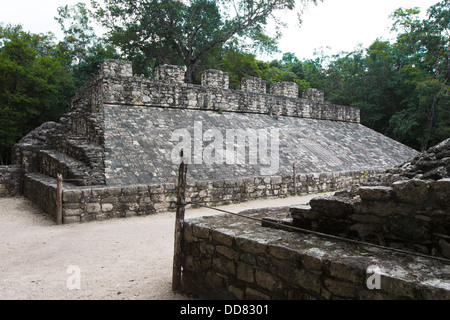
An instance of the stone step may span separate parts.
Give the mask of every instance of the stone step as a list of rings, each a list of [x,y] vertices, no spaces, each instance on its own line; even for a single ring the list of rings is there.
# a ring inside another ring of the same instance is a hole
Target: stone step
[[[67,180],[76,185],[85,185],[89,184],[91,169],[84,163],[65,154],[55,150],[42,150],[38,152],[38,165],[41,173],[51,177],[56,178],[58,174],[62,174],[64,180]]]
[[[311,206],[307,205],[298,205],[290,207],[289,211],[293,219],[312,219]]]

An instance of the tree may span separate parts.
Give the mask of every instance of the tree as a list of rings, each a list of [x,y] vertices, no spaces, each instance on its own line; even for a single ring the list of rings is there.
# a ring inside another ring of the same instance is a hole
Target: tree
[[[440,126],[448,124],[449,120],[445,120],[442,115],[448,115],[450,106],[448,97],[449,89],[448,83],[450,76],[450,0],[444,0],[428,8],[428,17],[423,20],[417,18],[419,10],[415,9],[398,9],[393,16],[395,20],[395,28],[401,32],[397,39],[397,45],[404,53],[402,64],[402,74],[412,91],[416,101],[409,100],[408,114],[402,111],[393,118],[392,124],[398,128],[404,128],[403,122],[410,123],[412,118],[415,125],[421,128],[422,134],[417,138],[421,151],[427,150],[431,143],[435,143],[446,136],[442,136],[446,131],[448,136],[448,130],[441,130]]]
[[[54,18],[59,24],[64,34],[64,39],[58,43],[57,50],[61,63],[72,73],[76,87],[80,86],[99,72],[99,64],[106,59],[118,59],[120,56],[115,47],[107,43],[101,38],[96,35],[93,18],[85,3],[79,3],[72,6],[65,5],[58,8],[58,16]]]
[[[228,0],[215,1],[209,0],[164,1],[156,0],[104,0],[103,8],[97,1],[91,0],[98,19],[107,28],[110,41],[116,45],[129,57],[145,57],[147,65],[155,65],[159,63],[182,64],[187,68],[186,81],[191,83],[202,63],[207,62],[209,57],[230,40],[239,38],[241,43],[246,43],[245,39],[251,39],[250,43],[255,47],[270,50],[275,49],[278,32],[274,37],[267,36],[266,27],[270,18],[274,17],[274,13],[286,10],[293,11],[296,7],[296,0],[242,0],[238,1]],[[316,3],[318,0],[303,0],[301,4]],[[276,25],[280,26],[282,22],[278,20]]]
[[[261,62],[257,60],[254,54],[242,52],[237,48],[232,45],[223,48],[220,53],[212,56],[204,66],[206,68],[219,69],[225,72],[228,72],[230,80],[230,89],[240,89],[242,78],[250,76],[257,77],[261,77],[261,69],[260,71]]]
[[[23,31],[21,26],[8,26],[4,27],[0,26],[0,154],[2,163],[9,163],[11,156],[11,148],[21,137],[46,121],[56,121],[70,106],[69,102],[74,88],[72,79],[55,55],[55,49],[52,35],[34,34]]]

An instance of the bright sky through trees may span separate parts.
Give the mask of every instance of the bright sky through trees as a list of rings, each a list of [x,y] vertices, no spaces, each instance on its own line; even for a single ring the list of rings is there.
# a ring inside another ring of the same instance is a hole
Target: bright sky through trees
[[[351,51],[361,44],[365,47],[369,46],[377,37],[392,38],[389,32],[392,22],[388,16],[396,9],[400,7],[420,7],[423,13],[438,0],[380,0],[376,1],[362,0],[325,0],[316,6],[309,6],[303,17],[303,25],[299,29],[296,23],[296,15],[293,13],[285,15],[282,19],[289,24],[288,28],[283,30],[284,35],[279,46],[281,52],[292,52],[300,59],[312,58],[315,50],[323,49],[325,54],[333,54],[342,51]],[[72,5],[78,2],[89,2],[89,0],[18,0],[10,1],[2,0],[2,10],[0,10],[0,23],[22,24],[25,30],[36,33],[52,31],[60,38],[62,34],[57,23],[53,18],[57,15],[57,7],[63,5]],[[282,54],[278,57],[260,57],[263,59],[280,58]]]

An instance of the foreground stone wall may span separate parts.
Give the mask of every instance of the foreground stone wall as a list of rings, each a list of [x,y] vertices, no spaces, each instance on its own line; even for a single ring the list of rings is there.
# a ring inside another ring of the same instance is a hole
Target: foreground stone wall
[[[349,198],[337,196],[329,197],[319,197],[312,199],[308,206],[295,206],[290,209],[293,219],[293,225],[321,232],[403,249],[410,249],[424,254],[439,255],[450,258],[450,246],[449,242],[450,226],[450,179],[443,179],[436,181],[427,181],[416,179],[398,181],[389,186],[364,186],[359,188],[359,198]]]
[[[23,166],[11,165],[13,166],[0,166],[0,197],[4,197],[15,196],[19,195],[21,192],[22,181],[23,171]]]
[[[264,228],[257,222],[230,215],[221,215],[188,220],[184,225],[183,248],[183,276],[182,281],[186,288],[208,299],[343,299],[439,299],[446,300],[450,299],[450,267],[438,261],[412,256],[404,256],[394,252],[337,241],[332,241],[317,236]],[[370,276],[374,275],[373,268],[380,277],[379,288],[370,289],[367,285]],[[244,213],[254,218],[260,218],[271,213],[269,208],[264,215]]]
[[[75,223],[143,215],[147,215],[174,209],[174,203],[176,199],[176,183],[171,183],[113,186],[78,187],[64,182],[63,195],[63,223]],[[212,205],[218,205],[234,203],[260,198],[283,197],[294,194],[293,176],[278,176],[276,177],[260,177],[244,178],[235,180],[231,179],[211,181],[189,181],[186,191],[186,202],[206,202]],[[297,193],[315,193],[343,189],[354,183],[360,183],[379,172],[374,170],[368,173],[359,171],[326,173],[320,174],[298,174],[297,181]],[[26,174],[24,191],[24,195],[39,205],[41,209],[53,216],[56,216],[56,180],[44,175],[36,173]]]

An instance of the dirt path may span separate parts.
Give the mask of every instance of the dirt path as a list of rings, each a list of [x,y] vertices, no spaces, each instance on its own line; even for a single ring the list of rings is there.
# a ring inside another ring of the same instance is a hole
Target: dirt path
[[[0,199],[0,300],[36,299],[41,300],[94,299],[98,300],[121,299],[172,300],[187,299],[186,295],[174,293],[171,289],[173,246],[174,213],[165,213],[149,216],[59,226],[27,200],[21,197]],[[261,200],[223,207],[233,212],[257,208],[283,206],[306,203],[315,195],[269,200]],[[208,209],[187,209],[186,218],[215,214],[217,213]],[[69,289],[67,284],[71,285],[76,284],[73,280],[78,270],[80,277],[80,289]]]

